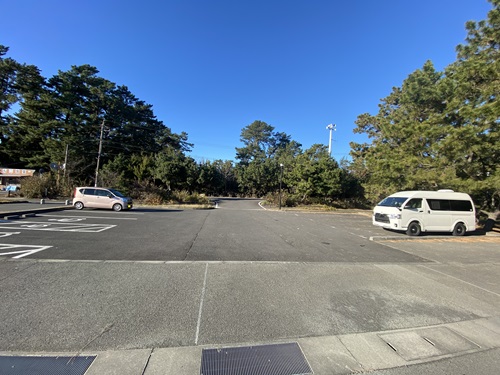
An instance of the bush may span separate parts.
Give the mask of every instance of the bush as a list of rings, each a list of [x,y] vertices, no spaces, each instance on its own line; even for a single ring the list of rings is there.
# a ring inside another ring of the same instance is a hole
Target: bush
[[[309,197],[304,198],[296,194],[291,194],[286,191],[282,191],[282,207],[290,207],[305,206],[312,207],[312,206],[328,208],[337,208],[346,209],[359,208],[361,209],[372,208],[364,199],[358,198],[334,199],[331,198]],[[265,199],[267,204],[278,207],[279,205],[279,192],[274,192],[266,195]]]
[[[281,198],[282,207],[294,207],[298,205],[298,201],[297,197],[291,194],[290,194],[286,191],[282,191]],[[266,203],[279,207],[279,192],[275,192],[271,193],[268,193],[265,198]]]
[[[191,193],[185,190],[181,190],[183,191],[176,191],[172,192],[172,195],[171,200],[176,203],[199,204],[210,204],[210,200],[205,196],[197,193]]]
[[[161,187],[156,186],[152,183],[148,183],[144,185],[138,185],[130,192],[130,196],[135,200],[139,201],[144,204],[149,205],[160,205],[165,204],[169,201],[171,192]]]
[[[47,173],[41,176],[27,177],[22,180],[21,191],[21,195],[27,198],[43,198],[47,197],[51,198],[59,196],[59,190],[56,185],[56,182],[52,175]]]

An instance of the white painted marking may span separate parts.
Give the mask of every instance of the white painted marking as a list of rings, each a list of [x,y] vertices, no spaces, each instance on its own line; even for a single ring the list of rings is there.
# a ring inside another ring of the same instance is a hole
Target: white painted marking
[[[55,223],[45,224],[34,222],[22,222],[25,224],[21,224],[17,222],[13,222],[9,223],[3,223],[4,226],[0,226],[1,229],[12,229],[31,230],[54,231],[84,232],[90,232],[92,233],[99,232],[110,229],[116,227],[116,225],[90,224],[78,224],[80,223],[71,224]]]
[[[419,267],[421,267],[425,268],[429,270],[440,274],[459,281],[484,291],[492,294],[498,297],[500,297],[500,294],[497,293],[493,291],[486,289],[474,284],[461,279],[443,272],[433,269],[427,266],[423,266],[423,265]]]
[[[25,224],[21,225],[21,228],[45,228],[50,226],[50,224],[40,224],[36,223],[38,224]]]
[[[19,234],[22,232],[0,232],[0,237],[6,237],[17,234]]]
[[[336,227],[332,226],[331,227],[332,229],[336,229]]]
[[[199,312],[198,317],[196,332],[195,337],[195,345],[197,345],[198,344],[199,334],[201,323],[202,312],[206,287],[207,276],[208,268],[208,263],[206,263],[204,279],[202,291],[201,296]]]
[[[82,220],[89,219],[102,219],[121,220],[138,220],[137,218],[117,217],[111,217],[91,216],[71,216],[63,215],[65,216],[59,215],[51,215],[39,214],[36,216],[43,217],[54,217],[73,218],[81,218]],[[50,218],[49,221],[53,221]]]
[[[87,220],[84,218],[71,218],[67,217],[69,218],[53,219],[48,219],[48,221],[61,222],[75,222]]]
[[[262,204],[262,200],[261,202],[260,200],[258,204],[262,209],[267,210]]]
[[[13,257],[15,259],[19,259],[36,253],[50,248],[53,246],[41,246],[27,245],[5,244],[0,244],[0,250],[18,249],[23,248],[25,250],[19,250],[11,251],[4,253],[0,253],[0,256],[7,255],[20,254]]]

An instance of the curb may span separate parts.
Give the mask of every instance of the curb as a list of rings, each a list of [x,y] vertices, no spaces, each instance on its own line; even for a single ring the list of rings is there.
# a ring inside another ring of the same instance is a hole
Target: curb
[[[189,375],[199,373],[204,349],[221,349],[251,347],[263,345],[277,345],[285,343],[297,343],[315,375],[361,373],[429,363],[440,361],[500,348],[500,316],[492,317],[421,327],[383,331],[285,339],[266,342],[203,345],[195,346],[97,351],[85,350],[81,352],[46,352],[0,351],[0,356],[9,357],[72,357],[96,357],[84,375],[118,374],[125,375],[156,375],[162,374]]]

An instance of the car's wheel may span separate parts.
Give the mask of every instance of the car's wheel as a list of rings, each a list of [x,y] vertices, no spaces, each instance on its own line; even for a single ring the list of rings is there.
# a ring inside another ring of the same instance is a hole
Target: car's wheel
[[[421,233],[421,228],[418,222],[413,222],[409,224],[406,234],[410,236],[419,236]]]
[[[74,205],[75,208],[79,210],[82,210],[84,208],[84,204],[81,202],[76,202]]]
[[[115,204],[114,204],[112,208],[113,208],[114,211],[118,212],[122,210],[123,208],[121,204],[117,203]]]
[[[452,233],[454,237],[455,236],[462,236],[465,234],[466,230],[466,228],[464,224],[462,223],[457,223],[454,228]]]

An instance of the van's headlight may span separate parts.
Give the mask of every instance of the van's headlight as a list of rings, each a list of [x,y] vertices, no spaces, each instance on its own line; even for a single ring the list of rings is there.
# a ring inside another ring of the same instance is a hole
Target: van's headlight
[[[401,214],[390,214],[389,217],[391,219],[401,219]]]

